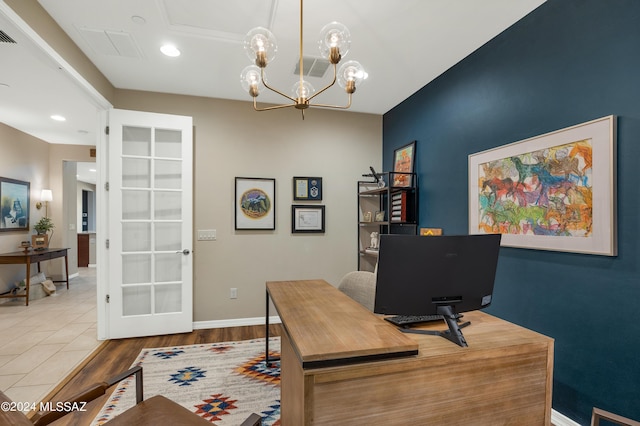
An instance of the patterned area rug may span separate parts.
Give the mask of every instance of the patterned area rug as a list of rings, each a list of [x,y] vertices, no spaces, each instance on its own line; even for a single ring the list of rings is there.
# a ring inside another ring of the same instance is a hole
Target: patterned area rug
[[[263,417],[263,425],[280,425],[280,370],[279,361],[270,366],[265,363],[265,339],[256,339],[246,341],[147,349],[142,350],[133,366],[142,365],[143,371],[144,399],[160,394],[176,402],[209,421],[215,426],[238,425],[252,413],[258,413]],[[119,383],[110,398],[91,425],[101,425],[135,404],[135,380],[132,376]],[[271,356],[279,356],[280,338],[271,338],[269,345]]]

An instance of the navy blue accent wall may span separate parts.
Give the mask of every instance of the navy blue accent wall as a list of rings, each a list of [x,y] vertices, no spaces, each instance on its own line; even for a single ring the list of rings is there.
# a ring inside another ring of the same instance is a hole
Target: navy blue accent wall
[[[549,0],[543,5],[384,115],[383,124],[383,161],[385,170],[391,170],[393,149],[417,139],[416,168],[419,178],[420,227],[441,227],[447,235],[468,233],[468,155],[609,115],[618,116],[617,160],[618,257],[610,257],[510,248],[501,249],[493,303],[488,312],[555,338],[553,408],[581,424],[588,424],[593,405],[640,421],[640,210],[640,0]]]

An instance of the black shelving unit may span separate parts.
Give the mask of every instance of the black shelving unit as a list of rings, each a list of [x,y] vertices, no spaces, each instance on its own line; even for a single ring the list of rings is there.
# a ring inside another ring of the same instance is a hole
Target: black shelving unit
[[[418,189],[417,174],[411,173],[384,172],[378,175],[384,183],[384,187],[375,181],[358,181],[358,270],[373,271],[377,262],[377,249],[373,247],[371,234],[376,231],[378,235],[385,234],[403,234],[416,235],[418,228]]]

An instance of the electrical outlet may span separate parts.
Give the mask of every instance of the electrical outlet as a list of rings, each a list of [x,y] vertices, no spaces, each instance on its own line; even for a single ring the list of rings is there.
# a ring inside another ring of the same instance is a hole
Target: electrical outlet
[[[230,288],[230,299],[237,299],[237,288]]]

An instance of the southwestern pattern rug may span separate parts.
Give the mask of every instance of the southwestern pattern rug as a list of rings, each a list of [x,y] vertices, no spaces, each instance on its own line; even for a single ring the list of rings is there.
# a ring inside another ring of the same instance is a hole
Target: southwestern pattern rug
[[[160,348],[144,348],[132,366],[142,365],[144,399],[160,394],[178,403],[217,426],[238,425],[252,413],[261,414],[264,426],[280,425],[280,362],[265,364],[265,338],[243,341]],[[119,383],[108,401],[93,422],[93,426],[102,425],[135,404],[135,379],[131,377]],[[279,356],[280,338],[269,339],[270,356]]]

